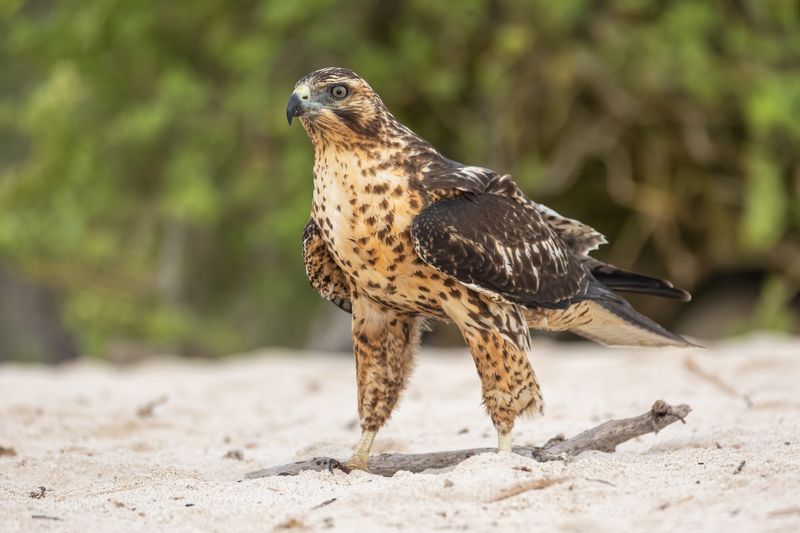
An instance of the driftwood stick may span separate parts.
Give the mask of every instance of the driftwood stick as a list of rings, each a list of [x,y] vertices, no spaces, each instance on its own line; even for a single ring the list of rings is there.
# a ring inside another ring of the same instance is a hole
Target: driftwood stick
[[[542,462],[570,458],[588,450],[596,450],[613,453],[617,445],[636,437],[649,433],[656,433],[665,427],[679,420],[683,421],[692,409],[687,405],[672,406],[661,400],[657,400],[649,411],[636,417],[608,421],[568,439],[558,435],[540,447],[529,447],[517,446],[512,449],[514,453]],[[495,452],[496,448],[477,448],[473,449],[437,452],[418,454],[384,454],[371,457],[369,461],[369,468],[372,473],[384,476],[391,476],[401,470],[416,473],[432,469],[440,469],[453,466],[474,455]],[[249,479],[273,476],[295,475],[307,470],[316,471],[349,470],[342,462],[332,458],[320,457],[248,473],[245,477]]]
[[[683,421],[692,409],[687,405],[672,406],[661,400],[657,400],[649,411],[636,417],[609,421],[579,434],[567,440],[556,441],[552,440],[539,449],[536,455],[537,460],[544,461],[555,460],[577,455],[584,451],[593,450],[609,452],[615,451],[616,446],[631,439],[651,432],[655,433],[678,420]]]

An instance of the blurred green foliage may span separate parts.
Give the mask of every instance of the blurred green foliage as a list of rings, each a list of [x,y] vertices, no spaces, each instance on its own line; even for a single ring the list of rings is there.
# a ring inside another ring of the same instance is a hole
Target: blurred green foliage
[[[678,1],[496,0],[358,0],[250,1],[196,0],[190,4],[149,0],[0,1],[0,260],[62,295],[65,320],[88,352],[101,353],[112,340],[133,339],[172,350],[226,352],[269,343],[302,344],[317,297],[306,285],[298,244],[310,204],[312,151],[302,131],[285,127],[284,106],[296,79],[312,69],[332,65],[349,66],[369,80],[398,117],[454,159],[511,172],[533,197],[597,227],[612,240],[603,257],[625,266],[636,265],[694,288],[729,272],[754,272],[766,280],[760,304],[753,306],[752,324],[761,327],[798,328],[788,309],[800,286],[800,11],[796,3],[779,0]]]

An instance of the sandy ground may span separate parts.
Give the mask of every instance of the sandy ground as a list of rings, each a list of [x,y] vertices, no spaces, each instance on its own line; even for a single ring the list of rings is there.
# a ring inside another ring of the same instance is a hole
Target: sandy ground
[[[398,530],[555,531],[800,531],[800,340],[756,337],[702,351],[617,351],[592,346],[539,343],[532,355],[548,404],[545,417],[518,422],[515,442],[536,445],[561,432],[571,435],[604,420],[641,414],[657,399],[690,404],[694,410],[686,422],[620,446],[616,453],[588,452],[571,461],[542,464],[516,456],[480,455],[449,470],[384,478],[363,473],[306,473],[300,476],[240,481],[247,471],[324,454],[344,459],[357,439],[353,364],[351,358],[269,351],[216,362],[161,360],[123,369],[87,361],[57,369],[15,365],[0,365],[0,531],[242,531],[299,530],[386,531]],[[478,380],[467,352],[424,349],[408,390],[395,416],[376,441],[375,451],[418,452],[494,445],[495,434],[480,405]],[[508,490],[542,479],[556,480],[550,485],[498,500]]]

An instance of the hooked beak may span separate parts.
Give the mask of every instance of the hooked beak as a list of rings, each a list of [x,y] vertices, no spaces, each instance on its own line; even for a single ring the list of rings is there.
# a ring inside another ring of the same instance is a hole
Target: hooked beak
[[[294,90],[288,104],[286,104],[286,120],[291,127],[293,117],[301,117],[310,111],[314,111],[315,109],[319,108],[319,104],[312,99],[311,88],[307,84],[302,83],[293,89]]]
[[[305,110],[301,97],[295,92],[291,96],[288,102],[286,110],[286,115],[289,126],[291,126],[294,117],[298,117],[302,115]]]

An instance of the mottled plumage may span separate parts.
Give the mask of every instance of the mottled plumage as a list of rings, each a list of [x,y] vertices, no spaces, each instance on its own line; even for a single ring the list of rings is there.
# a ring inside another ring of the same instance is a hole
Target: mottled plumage
[[[318,227],[312,218],[306,225],[302,239],[303,258],[306,274],[312,285],[322,297],[330,301],[346,312],[352,312],[349,284],[345,275],[339,266],[335,262],[324,241]]]
[[[314,187],[310,219],[303,236],[303,258],[311,285],[324,297],[353,315],[353,339],[363,436],[350,464],[363,469],[374,435],[390,415],[405,384],[425,319],[449,320],[458,326],[473,356],[482,383],[483,401],[498,431],[500,449],[510,450],[510,433],[517,415],[542,411],[543,404],[536,377],[525,352],[530,346],[529,328],[572,332],[609,345],[686,346],[691,343],[669,332],[637,312],[613,291],[639,292],[686,300],[689,295],[665,281],[624,271],[590,257],[589,253],[607,241],[598,231],[528,199],[508,175],[451,161],[397,121],[365,81],[348,69],[330,68],[313,72],[299,81],[287,107],[287,119],[299,117],[315,148]]]

